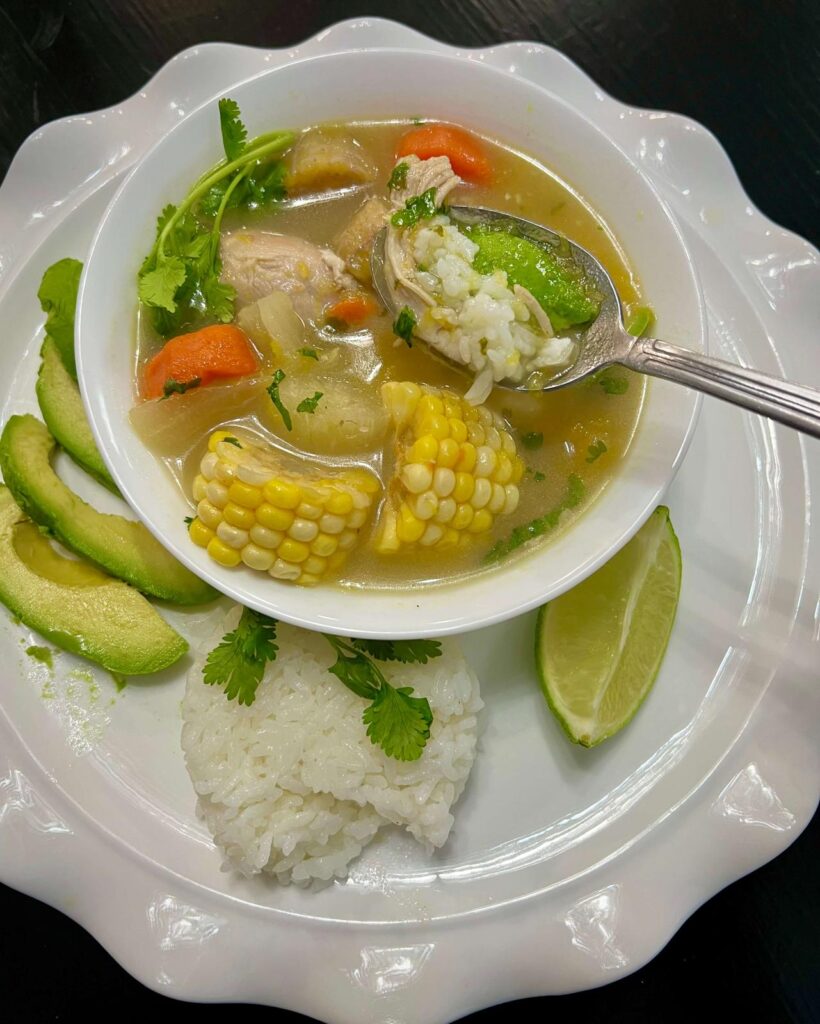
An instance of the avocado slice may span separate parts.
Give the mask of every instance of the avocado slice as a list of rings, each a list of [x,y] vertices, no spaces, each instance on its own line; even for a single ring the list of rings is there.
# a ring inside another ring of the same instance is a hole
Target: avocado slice
[[[17,502],[34,521],[47,527],[67,547],[88,558],[107,571],[147,594],[181,604],[199,604],[214,599],[216,592],[172,557],[142,524],[119,516],[100,513],[74,494],[59,478],[50,465],[50,456],[56,443],[42,422],[32,415],[16,415],[8,420],[0,438],[0,468],[6,483]]]
[[[117,488],[107,469],[97,448],[86,417],[78,386],[64,365],[55,342],[50,338],[46,338],[41,349],[41,363],[36,385],[36,393],[41,412],[49,431],[65,451],[85,470],[113,493],[118,494]]]
[[[132,588],[107,576],[89,563],[67,558],[58,553],[36,525],[28,519],[16,504],[9,489],[0,484],[0,600],[27,625],[61,648],[91,659],[110,671],[130,676],[156,672],[176,662],[187,650],[187,642],[168,625],[148,601]]]

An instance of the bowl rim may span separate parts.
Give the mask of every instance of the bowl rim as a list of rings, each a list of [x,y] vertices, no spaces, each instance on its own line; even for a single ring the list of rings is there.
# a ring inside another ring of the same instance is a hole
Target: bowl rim
[[[662,479],[647,493],[634,517],[591,557],[581,558],[572,571],[522,597],[517,587],[511,587],[507,603],[486,602],[479,613],[474,602],[468,602],[470,610],[448,618],[411,625],[424,604],[417,593],[445,595],[474,588],[482,591],[487,581],[501,582],[502,578],[536,574],[537,562],[559,539],[558,535],[504,565],[438,584],[412,584],[405,589],[336,587],[298,588],[284,583],[272,589],[273,601],[237,584],[241,577],[210,562],[197,562],[195,549],[177,543],[154,523],[110,447],[114,442],[105,405],[105,391],[90,387],[88,370],[92,365],[88,340],[88,295],[99,244],[122,197],[173,135],[214,104],[215,95],[194,107],[163,133],[134,164],[118,187],[97,226],[81,276],[76,309],[76,356],[79,386],[91,429],[104,461],[129,507],[163,546],[185,566],[224,595],[258,611],[311,630],[371,638],[434,637],[464,633],[510,619],[552,600],[596,571],[633,537],[661,500],[687,453],[702,406],[702,395],[691,391],[686,426],[681,418],[678,448]],[[627,152],[605,131],[559,95],[542,86],[499,67],[465,60],[456,54],[437,50],[412,50],[391,46],[369,46],[307,55],[253,74],[231,86],[233,93],[302,65],[322,65],[339,58],[366,59],[373,55],[394,55],[401,59],[435,59],[463,70],[466,66],[512,81],[560,106],[604,142],[626,164],[651,199],[683,258],[697,305],[698,323],[697,338],[701,352],[709,349],[705,301],[694,260],[675,215],[655,185]],[[319,612],[320,605],[362,603],[363,598],[374,605],[365,615]],[[311,596],[317,608],[294,612],[287,606],[294,591]],[[379,615],[390,609],[411,615],[410,627],[396,622],[380,625]],[[587,519],[600,504],[609,486],[592,499],[578,520]],[[645,425],[647,396],[628,451],[632,450]],[[561,537],[573,532],[577,522],[567,531],[559,531]]]

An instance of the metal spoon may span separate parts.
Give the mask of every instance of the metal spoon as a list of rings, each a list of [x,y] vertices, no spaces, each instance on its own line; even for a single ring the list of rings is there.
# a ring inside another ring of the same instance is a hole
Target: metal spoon
[[[584,248],[543,226],[502,212],[477,207],[453,206],[448,211],[451,218],[465,225],[501,222],[516,233],[549,248],[568,245],[572,256],[591,279],[603,298],[598,316],[581,334],[578,356],[574,364],[543,385],[539,390],[550,391],[572,384],[600,369],[616,363],[636,371],[683,384],[773,419],[820,439],[820,391],[728,362],[705,356],[651,337],[633,337],[624,327],[622,305],[611,278],[599,261]],[[387,309],[397,313],[395,297],[386,279],[384,261],[385,229],[377,237],[372,250],[371,265],[374,286]],[[524,385],[501,382],[496,385],[513,390],[531,391]],[[464,371],[463,365],[447,360]]]

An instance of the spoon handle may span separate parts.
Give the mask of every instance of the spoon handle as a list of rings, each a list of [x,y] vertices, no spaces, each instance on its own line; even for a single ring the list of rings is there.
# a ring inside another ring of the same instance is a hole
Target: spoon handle
[[[738,365],[702,355],[653,338],[640,338],[633,342],[628,353],[618,362],[637,371],[683,384],[768,417],[807,434],[820,438],[820,390],[797,384]]]

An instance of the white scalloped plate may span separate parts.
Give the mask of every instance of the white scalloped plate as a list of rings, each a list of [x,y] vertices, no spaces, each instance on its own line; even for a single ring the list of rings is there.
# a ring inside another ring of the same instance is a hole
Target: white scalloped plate
[[[780,428],[707,400],[690,453],[668,497],[684,553],[684,584],[678,622],[656,689],[625,733],[593,752],[572,748],[546,712],[529,663],[531,615],[465,637],[465,650],[481,674],[487,704],[480,753],[448,847],[430,859],[396,835],[371,847],[346,882],[313,894],[221,874],[218,856],[194,813],[194,797],[178,750],[181,671],[118,691],[109,679],[61,653],[53,674],[23,653],[36,639],[4,616],[0,622],[0,651],[8,668],[0,682],[0,878],[79,920],[141,982],[179,998],[260,1002],[290,1008],[334,1024],[386,1020],[433,1024],[506,999],[593,987],[630,972],[653,956],[701,901],[783,850],[809,821],[820,794],[817,594],[820,541],[809,498],[819,472],[818,446]],[[460,53],[547,85],[601,126],[643,167],[676,211],[698,263],[709,308],[711,345],[718,354],[808,382],[820,378],[815,334],[820,308],[820,256],[809,244],[773,225],[749,204],[722,149],[703,128],[679,116],[627,108],[601,92],[575,65],[547,46],[522,43]],[[0,191],[0,310],[6,333],[0,355],[1,417],[32,408],[41,318],[35,296],[42,268],[61,255],[83,255],[102,211],[123,173],[176,118],[255,72],[305,55],[378,45],[458,52],[393,23],[362,19],[337,25],[292,51],[265,51],[218,44],[188,50],[173,60],[136,96],[116,108],[51,124],[24,143]],[[172,617],[194,641],[208,630],[213,611]],[[66,464],[71,481],[91,496],[92,486]],[[94,490],[94,499],[113,508],[115,499]]]

